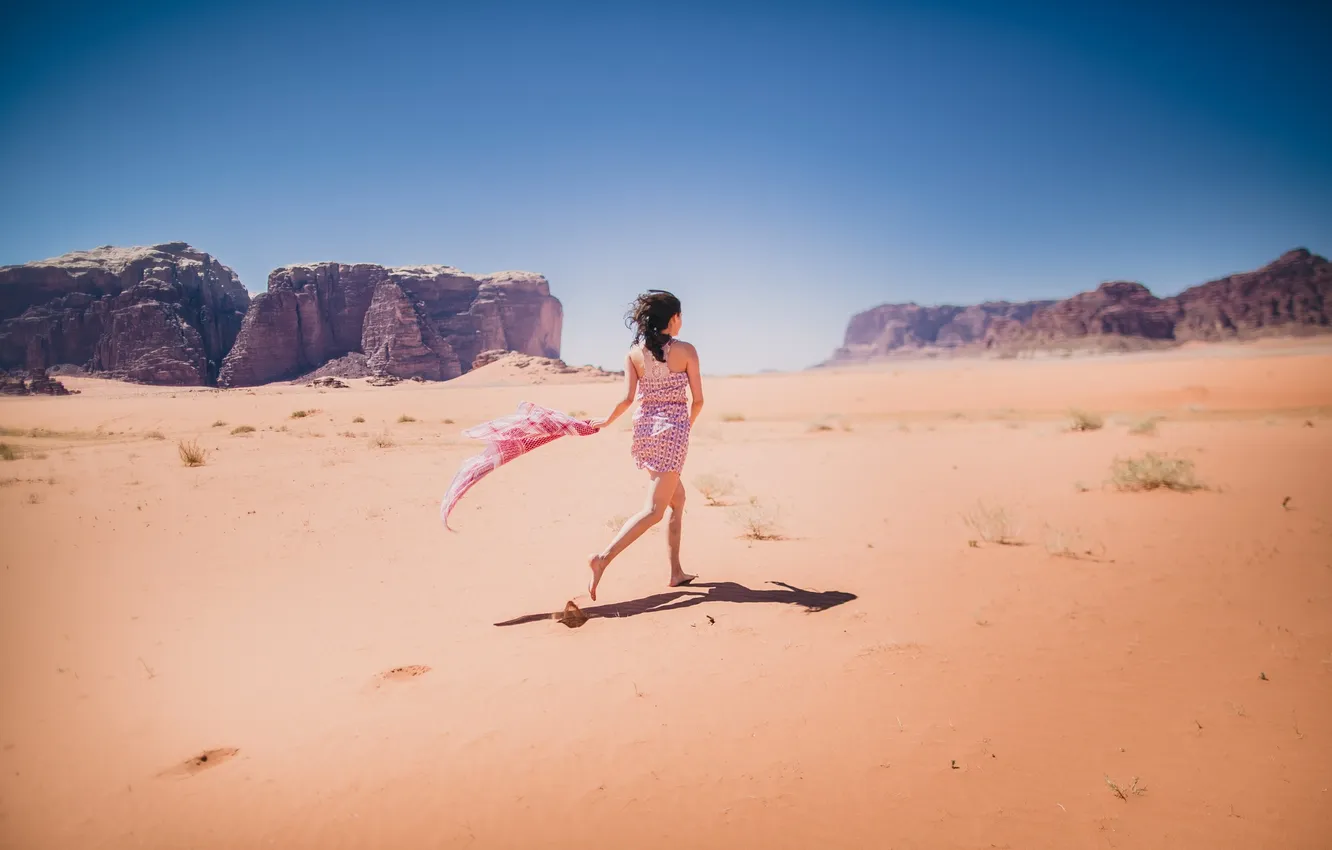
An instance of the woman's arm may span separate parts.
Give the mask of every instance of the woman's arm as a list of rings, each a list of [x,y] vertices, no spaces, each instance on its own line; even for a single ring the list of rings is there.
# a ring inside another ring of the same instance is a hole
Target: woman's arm
[[[634,401],[638,380],[638,376],[631,356],[626,354],[625,363],[625,393],[623,397],[615,406],[610,415],[600,420],[592,420],[591,424],[599,429],[607,427],[627,411]]]
[[[688,349],[689,359],[687,365],[687,374],[690,388],[691,404],[690,419],[691,425],[695,422],[701,413],[704,403],[701,374],[697,351],[691,344]]]

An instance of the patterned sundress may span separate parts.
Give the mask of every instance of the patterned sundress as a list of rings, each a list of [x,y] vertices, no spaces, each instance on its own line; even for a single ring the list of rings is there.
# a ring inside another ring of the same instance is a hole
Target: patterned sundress
[[[687,396],[688,377],[685,372],[672,372],[666,362],[658,361],[652,353],[643,348],[643,373],[638,382],[637,397],[638,407],[633,417],[634,427],[631,453],[637,467],[659,473],[681,472],[686,459],[690,429],[690,408]],[[668,356],[671,343],[667,342],[664,350]]]

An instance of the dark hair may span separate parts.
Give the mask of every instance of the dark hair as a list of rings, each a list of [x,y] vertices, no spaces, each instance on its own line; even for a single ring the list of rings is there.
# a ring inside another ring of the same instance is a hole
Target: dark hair
[[[663,290],[649,290],[636,298],[625,317],[627,326],[635,331],[633,344],[642,342],[658,361],[665,362],[664,346],[670,341],[670,337],[665,331],[671,320],[681,312],[681,302],[674,294]]]

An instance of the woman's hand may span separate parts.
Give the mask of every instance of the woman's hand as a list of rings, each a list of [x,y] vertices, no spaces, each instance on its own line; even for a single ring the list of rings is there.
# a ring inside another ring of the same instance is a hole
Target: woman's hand
[[[599,418],[597,419],[590,419],[586,421],[593,427],[599,430],[604,429],[610,422],[610,420],[606,418]]]

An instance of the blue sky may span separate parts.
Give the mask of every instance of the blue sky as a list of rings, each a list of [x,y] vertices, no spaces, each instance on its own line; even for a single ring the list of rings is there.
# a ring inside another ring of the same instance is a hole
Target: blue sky
[[[887,301],[950,302],[1066,296],[1108,279],[1140,279],[1160,294],[1265,263],[1297,245],[1327,255],[1332,249],[1332,89],[1325,57],[1330,14],[1316,4],[960,3],[472,3],[460,4],[31,4],[0,19],[0,264],[23,262],[99,245],[188,241],[234,267],[251,292],[262,291],[271,268],[293,262],[447,263],[475,273],[521,268],[546,274],[565,306],[564,358],[575,363],[617,364],[627,340],[620,316],[638,289],[671,288],[685,301],[686,330],[711,372],[801,368],[829,355],[854,311]]]

